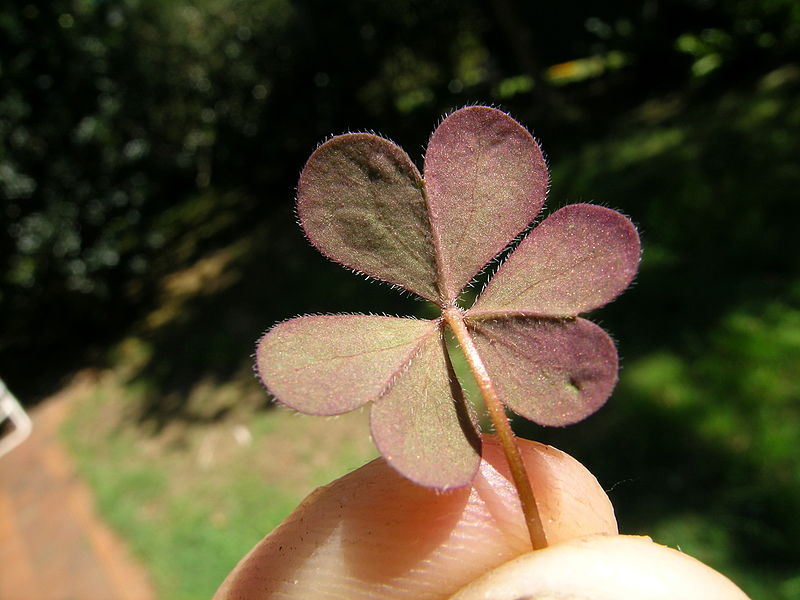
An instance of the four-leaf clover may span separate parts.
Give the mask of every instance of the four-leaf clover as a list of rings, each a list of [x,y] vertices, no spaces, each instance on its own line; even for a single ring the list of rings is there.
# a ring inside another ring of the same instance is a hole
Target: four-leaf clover
[[[371,402],[370,425],[374,443],[390,465],[417,484],[443,489],[465,485],[473,479],[480,461],[480,442],[475,419],[454,374],[443,335],[446,327],[452,327],[459,342],[466,341],[486,371],[478,375],[490,380],[503,403],[515,413],[543,425],[568,425],[587,417],[604,404],[616,383],[618,366],[615,345],[602,329],[577,315],[605,305],[625,289],[635,275],[640,257],[639,239],[633,223],[616,211],[589,204],[568,205],[547,217],[520,242],[469,309],[459,309],[455,302],[468,283],[532,222],[542,208],[548,187],[548,169],[538,144],[522,126],[500,110],[473,105],[445,117],[429,141],[422,176],[406,153],[392,142],[367,132],[334,136],[313,153],[303,170],[298,184],[297,213],[307,237],[325,256],[354,270],[405,289],[440,306],[444,316],[431,320],[350,314],[298,317],[274,326],[258,341],[257,370],[269,392],[285,405],[304,413],[322,415],[342,414]]]

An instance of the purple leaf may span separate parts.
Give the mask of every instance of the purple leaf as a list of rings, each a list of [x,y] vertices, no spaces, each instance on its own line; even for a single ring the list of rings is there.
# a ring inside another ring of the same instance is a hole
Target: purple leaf
[[[442,489],[458,487],[468,484],[474,477],[480,462],[480,440],[473,417],[469,412],[459,384],[452,369],[444,342],[440,336],[428,336],[407,370],[371,409],[371,429],[374,442],[389,464],[406,477],[420,485]]]
[[[350,268],[399,286],[435,302],[439,300],[435,263],[428,215],[421,176],[406,153],[392,142],[371,134],[359,133],[338,136],[321,145],[310,157],[301,174],[297,195],[297,209],[301,224],[311,242],[326,256]]]
[[[544,202],[548,185],[548,172],[540,147],[526,130],[503,112],[489,107],[473,106],[456,111],[444,120],[430,138],[425,160],[425,188],[429,203],[435,242],[440,263],[440,288],[446,301],[453,301],[472,278],[536,217]]]
[[[261,338],[257,346],[256,361],[257,371],[268,390],[282,403],[305,414],[326,415],[341,414],[355,409],[380,396],[409,365],[428,339],[438,339],[439,333],[436,322],[379,316],[355,315],[301,316],[276,325]]]
[[[592,414],[604,404],[616,384],[618,364],[616,350],[612,341],[601,328],[584,319],[559,320],[520,317],[469,322],[477,348],[504,403],[514,412],[541,425],[562,426],[577,422]]]
[[[452,305],[469,281],[536,217],[544,202],[549,176],[539,145],[523,127],[501,111],[487,107],[468,107],[452,113],[433,133],[426,153],[424,181],[406,153],[392,142],[371,134],[345,134],[322,144],[308,160],[298,183],[297,212],[308,239],[326,256],[350,268],[398,286],[438,304],[464,344],[472,345],[460,321],[463,317],[501,402],[517,413],[542,425],[567,425],[587,417],[606,401],[617,380],[617,354],[612,341],[600,327],[574,316],[608,303],[630,283],[638,267],[640,247],[635,227],[621,214],[599,206],[573,205],[557,211],[529,234],[501,267],[472,308],[465,313]],[[442,339],[443,319],[428,321],[360,315],[304,316],[279,324],[262,337],[257,348],[257,369],[268,390],[282,403],[307,414],[332,415],[350,411],[372,401],[371,428],[375,444],[391,466],[419,485],[445,489],[469,484],[481,462],[476,421],[465,401]]]
[[[637,231],[631,222],[618,212],[603,207],[586,204],[573,204],[560,209],[547,218],[528,235],[500,268],[469,312],[470,316],[510,314],[541,316],[573,316],[600,307],[611,301],[629,285],[637,270],[640,256],[640,246]]]

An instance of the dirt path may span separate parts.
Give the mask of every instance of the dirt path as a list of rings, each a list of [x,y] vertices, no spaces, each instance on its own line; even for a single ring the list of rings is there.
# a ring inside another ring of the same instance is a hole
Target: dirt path
[[[63,392],[47,400],[32,411],[33,433],[22,445],[0,459],[0,600],[152,600],[154,596],[151,584],[142,568],[136,564],[120,540],[97,516],[92,496],[86,484],[77,476],[75,467],[58,438],[58,429],[70,410],[71,399],[84,392],[93,384],[89,373],[81,375]]]

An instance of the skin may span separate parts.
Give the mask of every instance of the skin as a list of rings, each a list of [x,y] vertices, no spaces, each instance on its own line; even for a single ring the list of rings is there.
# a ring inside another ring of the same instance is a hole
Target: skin
[[[455,595],[460,600],[495,600],[579,598],[589,600],[629,597],[655,600],[670,597],[673,582],[679,583],[671,597],[746,600],[746,596],[725,578],[696,560],[642,538],[619,536],[611,503],[596,479],[575,459],[549,446],[519,439],[521,451],[542,519],[548,548],[532,552],[525,521],[500,448],[493,436],[484,436],[483,460],[478,475],[469,487],[443,492],[417,486],[401,477],[380,458],[312,493],[277,529],[261,541],[234,569],[215,595],[215,600],[296,599],[444,599]]]

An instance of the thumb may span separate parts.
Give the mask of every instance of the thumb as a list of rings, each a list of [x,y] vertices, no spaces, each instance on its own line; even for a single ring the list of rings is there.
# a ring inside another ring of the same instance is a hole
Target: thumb
[[[234,569],[217,592],[215,599],[315,598],[384,599],[435,599],[448,597],[484,573],[531,550],[522,511],[501,450],[493,436],[484,436],[481,467],[471,486],[442,493],[413,484],[396,473],[380,458],[312,493],[278,528],[261,541]],[[579,462],[554,448],[525,440],[519,441],[549,545],[590,534],[615,534],[617,530],[611,503],[594,477]]]
[[[641,600],[748,600],[744,592],[724,576],[697,560],[676,550],[656,544],[646,537],[614,535],[608,536],[588,536],[574,539],[540,550],[527,553],[483,575],[460,590],[449,600],[480,600],[561,599],[608,600],[632,599]]]

